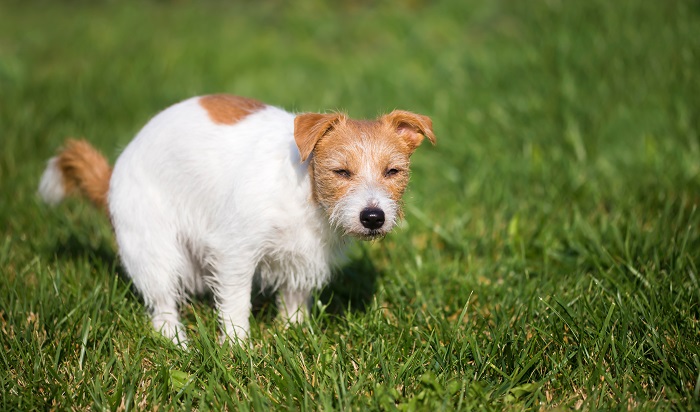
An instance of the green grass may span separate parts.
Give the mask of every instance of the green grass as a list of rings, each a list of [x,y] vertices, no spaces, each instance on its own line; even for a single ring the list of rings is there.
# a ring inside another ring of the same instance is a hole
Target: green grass
[[[696,1],[507,1],[368,2],[270,1],[228,6],[223,3],[158,2],[144,6],[126,2],[0,3],[0,409],[221,409],[428,410],[477,409],[700,409],[700,98],[700,7]],[[215,309],[200,299],[183,308],[192,341],[188,353],[176,349],[152,332],[145,310],[123,276],[107,219],[80,199],[52,209],[37,201],[36,186],[45,162],[67,136],[84,136],[113,160],[148,118],[179,99],[210,92],[234,92],[297,111],[344,109],[353,117],[372,117],[398,107],[432,116],[439,145],[416,151],[404,226],[382,241],[355,247],[351,264],[332,286],[321,292],[312,318],[304,325],[287,329],[275,322],[271,300],[258,297],[250,348],[217,345]]]

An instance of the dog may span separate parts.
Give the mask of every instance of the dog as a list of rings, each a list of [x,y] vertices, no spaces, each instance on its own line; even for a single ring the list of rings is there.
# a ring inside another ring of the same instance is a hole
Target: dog
[[[287,322],[300,322],[307,312],[311,293],[327,283],[350,238],[369,240],[383,237],[394,228],[402,215],[402,197],[408,183],[410,156],[426,137],[434,145],[436,140],[429,117],[397,109],[374,120],[354,120],[341,113],[310,113],[294,114],[249,98],[220,94],[195,97],[176,104],[153,117],[120,154],[112,170],[105,157],[84,140],[68,140],[62,152],[50,159],[39,184],[39,193],[48,204],[55,204],[71,193],[80,193],[107,212],[111,220],[123,266],[150,312],[153,327],[175,343],[186,346],[187,336],[178,314],[179,305],[191,295],[211,291],[217,307],[224,339],[245,341],[249,332],[252,288],[256,274],[262,287],[277,290],[280,315]]]

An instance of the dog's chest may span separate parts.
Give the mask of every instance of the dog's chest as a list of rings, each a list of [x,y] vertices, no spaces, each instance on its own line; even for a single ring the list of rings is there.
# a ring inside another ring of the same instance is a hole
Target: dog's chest
[[[317,217],[308,215],[304,218],[300,218],[287,225],[274,227],[271,231],[263,249],[258,268],[261,283],[264,287],[275,289],[283,285],[291,286],[295,289],[317,289],[326,284],[331,275],[332,268],[341,252],[341,241],[328,225],[323,221],[319,210]]]

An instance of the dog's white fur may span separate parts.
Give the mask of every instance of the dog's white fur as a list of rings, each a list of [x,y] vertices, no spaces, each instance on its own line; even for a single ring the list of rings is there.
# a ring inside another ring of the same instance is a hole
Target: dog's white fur
[[[214,124],[195,98],[173,106],[156,116],[126,148],[116,163],[110,185],[109,206],[122,259],[136,286],[152,309],[154,326],[168,336],[186,340],[176,311],[182,291],[201,292],[206,285],[214,291],[225,335],[243,337],[248,334],[251,290],[255,271],[259,267],[261,283],[281,289],[283,307],[288,318],[302,309],[310,292],[326,282],[341,242],[319,210],[310,203],[311,191],[307,165],[301,162],[293,136],[294,116],[277,108],[268,106],[231,126]]]
[[[251,290],[256,272],[263,287],[279,290],[280,311],[284,318],[293,321],[302,320],[311,292],[327,282],[335,262],[341,257],[346,233],[366,238],[384,234],[391,230],[400,215],[400,204],[371,174],[371,165],[357,172],[359,182],[330,211],[315,202],[308,160],[302,161],[299,144],[295,139],[295,115],[271,106],[262,106],[233,124],[221,124],[213,120],[198,97],[171,106],[153,118],[125,149],[116,162],[109,183],[107,203],[124,267],[150,310],[154,327],[172,340],[184,344],[186,340],[185,330],[179,319],[178,306],[188,295],[210,290],[214,293],[223,329],[223,337],[244,339],[248,334]],[[53,157],[41,179],[40,192],[47,202],[56,203],[66,194],[64,174]],[[358,215],[368,206],[384,209],[386,221],[381,230],[370,232],[361,225]],[[371,163],[371,152],[367,152],[364,163]]]
[[[62,173],[58,164],[58,157],[54,157],[49,160],[46,168],[41,178],[39,188],[39,192],[45,202],[51,205],[57,205],[66,196],[66,192],[63,183]]]

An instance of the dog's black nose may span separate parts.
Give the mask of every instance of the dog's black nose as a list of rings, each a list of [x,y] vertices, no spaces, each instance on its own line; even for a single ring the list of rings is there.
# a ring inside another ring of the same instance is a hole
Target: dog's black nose
[[[360,214],[360,220],[362,224],[365,228],[373,230],[378,229],[382,227],[385,221],[385,215],[382,209],[374,207],[369,207],[362,210]]]

